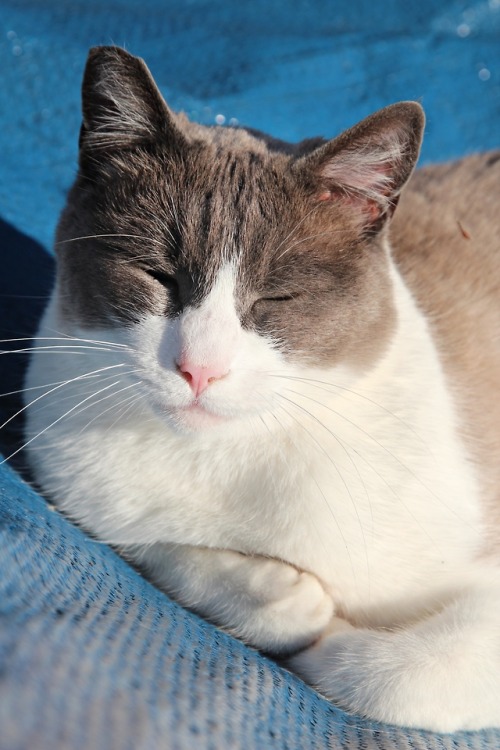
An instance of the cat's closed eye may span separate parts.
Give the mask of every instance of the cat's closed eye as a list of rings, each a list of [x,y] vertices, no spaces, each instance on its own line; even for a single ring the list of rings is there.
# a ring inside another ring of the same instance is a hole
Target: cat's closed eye
[[[269,302],[283,302],[290,301],[302,295],[298,293],[293,294],[269,295],[261,297],[258,301]]]
[[[144,273],[156,281],[160,284],[166,289],[173,294],[178,295],[179,293],[179,285],[177,280],[173,274],[169,274],[163,271],[147,267],[149,268],[143,268]]]
[[[259,298],[255,300],[252,306],[252,313],[258,315],[263,312],[270,312],[273,310],[277,311],[282,309],[288,303],[292,302],[299,297],[304,296],[300,293],[278,293],[274,294],[270,293],[264,293]]]

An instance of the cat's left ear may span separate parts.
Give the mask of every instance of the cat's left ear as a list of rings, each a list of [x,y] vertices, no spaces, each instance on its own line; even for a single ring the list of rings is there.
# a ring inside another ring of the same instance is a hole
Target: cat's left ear
[[[313,191],[313,199],[322,202],[333,202],[344,206],[358,218],[362,230],[374,232],[379,231],[394,211],[402,189],[412,173],[418,159],[425,121],[423,109],[417,102],[401,102],[382,109],[298,161],[294,167],[307,175],[307,181]]]

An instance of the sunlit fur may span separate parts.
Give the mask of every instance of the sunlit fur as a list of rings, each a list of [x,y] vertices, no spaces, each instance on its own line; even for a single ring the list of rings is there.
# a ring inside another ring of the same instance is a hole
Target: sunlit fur
[[[425,322],[395,271],[393,277],[399,317],[398,331],[380,364],[365,376],[339,367],[331,371],[289,366],[266,340],[239,330],[231,373],[210,387],[199,403],[220,420],[181,413],[191,400],[188,384],[176,373],[171,347],[183,318],[170,322],[152,315],[129,329],[81,331],[57,317],[54,302],[47,312],[39,335],[96,339],[117,345],[106,350],[82,350],[80,357],[34,355],[27,384],[30,388],[107,368],[89,389],[88,378],[66,385],[64,401],[56,390],[28,409],[28,437],[35,437],[30,457],[41,485],[72,517],[140,562],[166,590],[260,648],[280,653],[308,644],[323,631],[333,611],[360,629],[329,636],[291,662],[293,667],[342,705],[385,720],[447,730],[498,723],[499,704],[499,671],[491,666],[498,636],[498,572],[478,561],[483,531],[474,476],[455,434],[455,418]],[[215,305],[219,315],[234,318],[228,295],[223,309]],[[363,628],[391,628],[407,625],[400,633]],[[439,645],[447,637],[452,653]],[[239,557],[226,549],[258,557]],[[290,566],[313,574],[300,576]],[[384,669],[370,665],[383,659]]]
[[[57,284],[34,345],[26,386],[26,446],[36,482],[61,509],[97,537],[116,546],[166,592],[252,645],[288,659],[287,665],[341,706],[379,720],[445,731],[500,725],[500,567],[487,542],[494,535],[486,515],[482,477],[471,460],[473,442],[463,440],[463,417],[430,322],[410,291],[393,257],[385,229],[417,157],[424,118],[417,104],[403,103],[382,110],[329,143],[309,142],[290,151],[244,131],[201,128],[170,114],[142,63],[121,50],[105,48],[91,52],[85,78],[81,171],[58,230],[59,267]],[[185,360],[220,373],[197,398],[178,364]]]

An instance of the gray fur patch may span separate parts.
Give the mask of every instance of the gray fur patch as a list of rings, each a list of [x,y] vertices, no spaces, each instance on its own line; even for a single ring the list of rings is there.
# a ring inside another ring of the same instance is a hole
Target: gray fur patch
[[[89,56],[83,87],[84,122],[80,142],[80,169],[56,233],[62,313],[85,327],[128,325],[147,313],[175,316],[188,306],[198,306],[209,291],[219,268],[227,261],[237,259],[237,307],[242,326],[275,340],[289,359],[328,365],[343,359],[361,361],[375,357],[388,338],[394,319],[387,260],[381,240],[385,224],[416,161],[423,122],[418,105],[407,103],[387,108],[330,143],[315,138],[294,146],[243,128],[206,128],[168,110],[143,62],[116,48],[96,48]],[[359,188],[370,171],[373,184]]]

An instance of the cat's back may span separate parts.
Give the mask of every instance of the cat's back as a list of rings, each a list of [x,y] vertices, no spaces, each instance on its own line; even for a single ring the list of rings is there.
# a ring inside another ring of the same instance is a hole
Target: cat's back
[[[391,229],[391,239],[397,264],[429,321],[451,385],[456,395],[465,436],[481,466],[481,474],[484,478],[489,510],[494,518],[493,533],[498,539],[500,528],[500,205],[500,151],[466,158],[454,163],[426,167],[416,172],[403,195]]]

